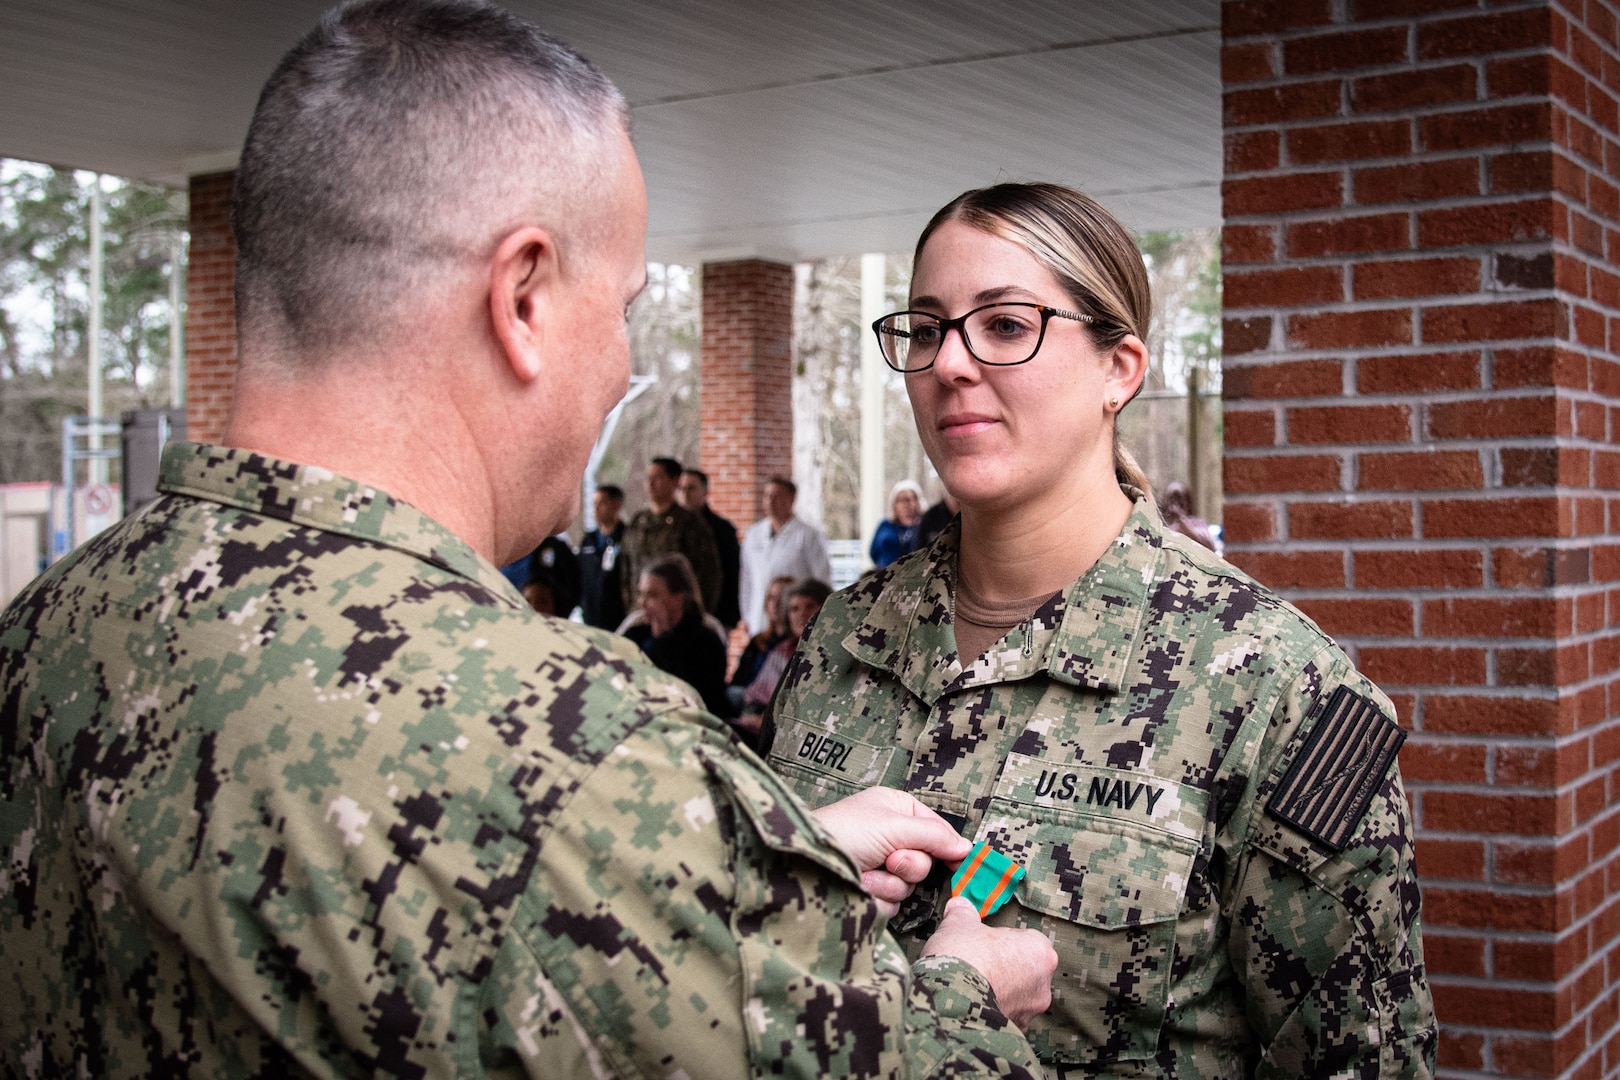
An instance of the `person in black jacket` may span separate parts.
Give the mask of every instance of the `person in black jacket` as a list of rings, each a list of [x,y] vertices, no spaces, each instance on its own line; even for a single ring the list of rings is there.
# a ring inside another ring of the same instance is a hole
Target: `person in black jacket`
[[[625,628],[625,637],[638,644],[656,666],[689,684],[700,694],[708,710],[723,719],[731,714],[725,691],[726,646],[721,637],[706,625],[694,574],[684,555],[668,553],[655,558],[639,573],[638,600],[644,621]]]
[[[741,620],[739,601],[740,547],[737,529],[732,522],[716,513],[708,503],[709,477],[700,469],[685,468],[678,482],[678,499],[683,507],[703,517],[713,533],[722,571],[722,584],[719,599],[712,613],[729,633]]]
[[[581,605],[583,621],[588,625],[612,631],[616,630],[626,615],[621,590],[618,557],[626,527],[620,517],[625,497],[623,490],[614,484],[599,484],[594,492],[593,505],[596,527],[583,535],[578,553],[581,582]]]

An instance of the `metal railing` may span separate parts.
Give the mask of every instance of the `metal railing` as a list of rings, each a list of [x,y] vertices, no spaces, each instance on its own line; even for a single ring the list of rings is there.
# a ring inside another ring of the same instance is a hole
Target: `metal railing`
[[[119,421],[101,417],[71,416],[62,419],[62,471],[63,503],[62,520],[53,522],[50,559],[55,562],[74,547],[75,527],[75,496],[77,465],[79,461],[115,460],[121,457],[122,451],[119,439],[122,429]],[[99,440],[112,439],[112,446],[96,445]]]

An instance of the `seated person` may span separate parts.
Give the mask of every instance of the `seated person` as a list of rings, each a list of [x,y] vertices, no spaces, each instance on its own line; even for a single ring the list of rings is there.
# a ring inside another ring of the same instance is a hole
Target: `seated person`
[[[552,583],[547,576],[531,576],[522,588],[522,594],[529,605],[536,613],[544,615],[556,615],[556,602]]]
[[[727,694],[734,715],[741,714],[747,689],[754,680],[766,658],[777,645],[793,636],[788,626],[785,593],[798,580],[791,575],[780,575],[770,580],[763,603],[767,622],[767,628],[750,639],[741,654],[727,686]]]
[[[903,480],[895,485],[890,496],[890,517],[881,521],[875,531],[868,554],[876,568],[885,567],[920,547],[921,489],[913,481]]]
[[[684,555],[668,552],[650,561],[639,575],[638,600],[642,621],[622,628],[623,635],[638,644],[656,666],[689,684],[699,693],[709,711],[722,718],[731,714],[725,693],[726,644],[706,624],[694,573]]]
[[[797,583],[787,590],[785,607],[789,634],[764,657],[754,680],[748,685],[741,712],[734,726],[752,735],[757,734],[763,713],[770,702],[802,635],[812,619],[818,614],[833,590],[826,582],[811,578]]]
[[[543,614],[552,614],[568,619],[580,602],[581,578],[578,559],[565,536],[555,535],[548,537],[529,554],[501,567],[501,573],[529,598],[531,607]],[[531,584],[543,581],[551,595],[547,608],[537,607],[531,596]]]
[[[1161,515],[1165,526],[1182,534],[1211,550],[1220,553],[1220,548],[1207,522],[1194,513],[1191,492],[1184,483],[1173,481],[1167,485],[1158,501]]]

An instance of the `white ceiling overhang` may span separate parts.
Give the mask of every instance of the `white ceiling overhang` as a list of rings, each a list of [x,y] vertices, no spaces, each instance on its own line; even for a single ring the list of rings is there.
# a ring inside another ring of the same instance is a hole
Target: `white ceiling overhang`
[[[783,259],[907,249],[931,213],[961,190],[1006,179],[1053,180],[1085,188],[1137,230],[1220,224],[1221,155],[1218,0],[1004,0],[995,4],[946,0],[510,0],[507,6],[567,41],[606,70],[630,99],[650,199],[649,258],[672,262],[756,256]],[[283,52],[314,23],[325,3],[302,0],[6,0],[0,6],[0,155],[170,182],[232,167],[260,86]]]

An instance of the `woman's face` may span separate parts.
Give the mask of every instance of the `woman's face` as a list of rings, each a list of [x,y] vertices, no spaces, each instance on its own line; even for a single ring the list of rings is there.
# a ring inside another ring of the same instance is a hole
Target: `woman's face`
[[[782,603],[782,596],[787,586],[780,582],[774,582],[768,586],[763,602],[763,606],[768,626],[774,629],[780,625],[783,616]]]
[[[1012,509],[1058,493],[1087,470],[1104,469],[1112,476],[1112,420],[1105,408],[1108,366],[1092,344],[1084,322],[1052,317],[1037,355],[1025,364],[1002,367],[983,366],[968,353],[958,332],[947,333],[932,368],[905,376],[921,442],[945,484],[963,505],[981,509]],[[932,233],[915,264],[910,307],[949,318],[994,301],[1035,303],[1073,310],[1075,303],[1049,271],[1020,245],[954,220]]]
[[[686,595],[670,590],[662,578],[654,574],[649,573],[639,576],[638,601],[648,626],[655,636],[664,634],[679,624],[684,612]]]
[[[801,638],[809,623],[821,609],[822,605],[810,597],[794,596],[788,602],[788,619],[792,635]]]
[[[901,525],[908,526],[916,523],[920,519],[921,513],[916,494],[908,490],[902,490],[895,495],[893,503],[893,512],[895,521]]]

